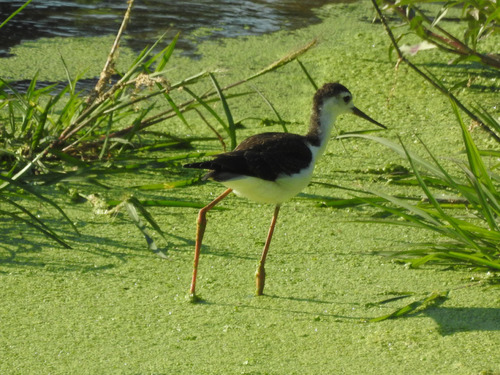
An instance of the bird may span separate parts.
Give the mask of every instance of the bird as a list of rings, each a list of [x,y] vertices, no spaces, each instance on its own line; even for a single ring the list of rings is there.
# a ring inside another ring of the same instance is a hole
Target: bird
[[[185,164],[185,168],[205,169],[209,172],[201,179],[215,181],[225,186],[226,190],[210,203],[201,209],[198,214],[193,271],[189,295],[192,301],[197,301],[196,283],[200,253],[207,222],[206,216],[209,211],[232,192],[255,202],[275,205],[270,227],[256,273],[256,296],[263,295],[265,283],[265,263],[276,224],[281,205],[302,191],[311,180],[315,164],[324,152],[331,134],[336,117],[345,113],[351,113],[387,130],[387,128],[358,109],[353,102],[353,96],[347,88],[338,82],[325,84],[314,93],[309,129],[305,135],[280,132],[269,132],[257,134],[245,139],[232,151],[216,155],[210,160]]]

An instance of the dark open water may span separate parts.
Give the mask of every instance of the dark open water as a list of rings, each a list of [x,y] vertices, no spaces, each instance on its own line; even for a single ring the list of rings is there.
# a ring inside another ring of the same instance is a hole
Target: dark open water
[[[303,27],[320,21],[311,10],[328,3],[343,2],[339,0],[193,0],[189,1],[173,0],[135,0],[131,21],[126,32],[128,45],[137,51],[152,43],[167,30],[171,37],[180,31],[181,37],[177,46],[188,54],[196,56],[196,43],[209,38],[213,39],[269,33],[282,29],[294,29]],[[127,6],[126,0],[110,0],[106,1],[90,0],[57,1],[53,0],[34,0],[25,9],[0,30],[0,57],[8,56],[9,48],[23,41],[46,37],[77,37],[116,34]],[[26,1],[10,1],[0,0],[0,24]],[[213,29],[204,35],[187,38],[195,29],[208,28]]]

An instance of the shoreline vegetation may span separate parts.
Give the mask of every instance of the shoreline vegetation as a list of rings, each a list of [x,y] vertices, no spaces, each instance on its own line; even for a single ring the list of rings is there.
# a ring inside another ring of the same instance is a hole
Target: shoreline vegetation
[[[326,17],[323,24],[295,32],[206,44],[202,61],[191,62],[175,53],[178,35],[164,47],[163,37],[136,57],[120,54],[120,45],[135,3],[131,0],[95,87],[89,93],[76,90],[84,73],[71,71],[64,55],[50,57],[61,61],[68,85],[56,84],[40,87],[36,73],[24,93],[0,76],[0,215],[4,244],[0,254],[0,276],[6,282],[2,295],[8,306],[18,306],[13,278],[20,279],[25,304],[15,308],[21,315],[9,317],[8,308],[0,317],[7,321],[6,331],[27,330],[37,318],[43,333],[51,329],[43,314],[69,314],[57,328],[65,343],[71,338],[64,329],[75,325],[90,358],[99,357],[99,370],[123,369],[133,357],[132,372],[194,371],[199,372],[287,373],[284,353],[295,349],[281,319],[295,321],[303,345],[312,345],[311,324],[338,324],[340,332],[333,334],[323,325],[322,345],[358,336],[358,344],[350,342],[348,358],[352,366],[338,362],[344,373],[364,372],[368,365],[352,359],[358,357],[357,344],[365,345],[385,358],[390,352],[391,321],[401,324],[401,356],[417,347],[412,367],[428,354],[434,360],[450,352],[451,339],[432,348],[413,320],[434,319],[439,327],[428,330],[442,339],[470,332],[492,344],[483,353],[463,342],[438,374],[454,366],[454,373],[500,373],[498,352],[498,295],[500,260],[500,169],[498,102],[500,56],[482,49],[498,42],[498,5],[488,1],[483,3],[461,2],[461,14],[456,8],[412,1],[403,7],[390,1],[326,6],[318,11]],[[232,149],[247,135],[269,129],[303,133],[308,97],[324,80],[352,80],[357,103],[388,119],[389,134],[340,125],[335,141],[318,167],[312,185],[288,206],[315,225],[305,232],[294,214],[281,225],[283,237],[277,241],[276,272],[286,280],[260,302],[240,295],[250,278],[241,275],[249,268],[245,247],[257,247],[252,234],[262,218],[249,219],[260,206],[240,201],[214,209],[214,216],[227,215],[224,222],[209,221],[218,235],[205,250],[215,269],[202,284],[222,294],[198,306],[184,302],[182,297],[189,274],[195,208],[202,208],[219,186],[202,183],[200,174],[180,168],[186,162]],[[0,372],[14,372],[44,365],[24,358],[22,337],[6,338]],[[261,317],[283,346],[273,349],[267,338],[263,349],[258,347],[260,329],[246,327],[244,344],[234,344],[240,335],[239,312],[245,322],[257,312],[270,311],[269,317]],[[231,339],[218,355],[219,365],[203,350],[208,369],[195,359],[191,364],[183,353],[196,349],[197,340],[209,345],[213,337],[231,331]],[[97,346],[106,345],[109,364],[92,343],[92,334],[77,323],[87,309],[93,318],[103,315],[121,321],[120,326],[97,321]],[[61,350],[68,358],[59,364],[50,348],[43,360],[58,374],[75,368],[78,346],[74,343]],[[143,352],[131,341],[125,345],[125,353],[115,354],[106,336],[112,326],[121,332],[111,341],[120,342],[136,335],[149,349],[147,366],[138,363]],[[98,295],[122,308],[129,290],[133,296],[130,322],[108,303],[73,311],[83,299],[90,304]],[[176,356],[168,365],[163,350],[134,328],[141,327],[151,335],[156,321],[169,328],[160,339]],[[317,354],[301,357],[304,373],[323,373],[329,364],[316,356],[332,354],[325,345]],[[411,367],[372,359],[380,371],[388,373]],[[59,303],[54,313],[43,301],[46,292],[57,302],[68,292],[68,303]],[[376,279],[393,279],[389,273],[415,281],[394,280],[380,288]],[[280,367],[266,370],[266,350]],[[144,286],[150,306],[145,307],[136,285]],[[37,333],[27,353],[40,350]],[[436,366],[426,363],[415,373],[427,373]],[[474,351],[474,358],[462,358],[460,350]],[[337,291],[328,292],[337,282],[330,278],[339,271]],[[365,279],[367,291],[351,284]],[[359,275],[359,266],[369,270],[370,276]],[[119,60],[125,56],[131,62],[126,69]],[[194,309],[200,308],[208,315],[202,319]],[[219,331],[210,331],[210,316]],[[100,289],[108,282],[113,292]],[[148,320],[148,329],[136,319]],[[458,56],[451,66],[448,55]],[[180,316],[170,323],[172,311]],[[238,362],[225,359],[230,352]],[[365,21],[375,14],[378,22]],[[29,11],[29,0],[20,8]],[[462,315],[458,306],[471,311]],[[337,306],[343,297],[347,307]],[[315,260],[325,256],[322,266]],[[369,326],[370,333],[359,332]]]

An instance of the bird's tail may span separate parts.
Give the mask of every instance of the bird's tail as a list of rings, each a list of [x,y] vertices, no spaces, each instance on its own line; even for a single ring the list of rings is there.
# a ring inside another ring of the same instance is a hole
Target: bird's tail
[[[214,167],[213,162],[209,161],[204,161],[206,162],[200,162],[190,163],[183,165],[184,168],[205,169],[211,170],[200,179],[205,180],[212,178],[214,171],[213,172]]]
[[[200,162],[190,163],[183,165],[184,168],[203,169],[212,169],[212,162],[210,161],[206,161],[204,162]]]

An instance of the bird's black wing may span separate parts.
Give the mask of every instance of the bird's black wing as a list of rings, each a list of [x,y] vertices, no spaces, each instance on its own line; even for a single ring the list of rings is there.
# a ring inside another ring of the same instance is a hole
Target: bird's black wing
[[[205,177],[220,181],[228,180],[242,175],[257,177],[266,180],[275,180],[279,175],[284,174],[290,175],[296,173],[309,166],[312,159],[312,154],[305,141],[304,137],[299,135],[287,133],[263,133],[247,138],[233,151],[217,155],[215,158],[209,161],[188,164],[184,167],[191,168],[198,168],[212,170]]]

